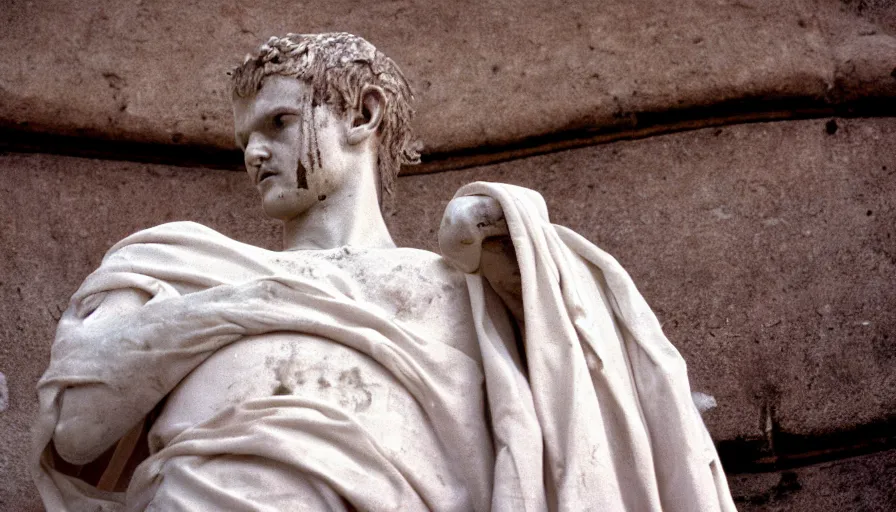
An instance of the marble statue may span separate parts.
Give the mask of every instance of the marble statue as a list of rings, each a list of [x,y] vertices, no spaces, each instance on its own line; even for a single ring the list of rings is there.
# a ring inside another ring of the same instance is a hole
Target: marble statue
[[[240,243],[197,223],[168,223],[131,235],[111,248],[96,271],[83,282],[60,321],[48,368],[38,386],[41,409],[35,428],[34,477],[48,510],[435,510],[440,511],[533,510],[734,510],[715,448],[691,399],[685,365],[629,277],[614,259],[571,230],[550,224],[544,201],[536,192],[508,185],[475,182],[460,189],[447,208],[438,237],[442,254],[394,246],[380,210],[389,207],[398,168],[420,159],[410,129],[412,92],[397,66],[365,40],[345,33],[272,37],[231,73],[235,134],[265,214],[283,222],[284,252],[274,252]],[[78,478],[78,466],[103,463],[97,479]]]

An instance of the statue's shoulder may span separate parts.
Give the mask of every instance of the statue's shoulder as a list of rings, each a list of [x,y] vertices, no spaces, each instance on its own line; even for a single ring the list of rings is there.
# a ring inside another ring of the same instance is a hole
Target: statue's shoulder
[[[442,260],[441,255],[431,251],[408,247],[395,247],[397,248],[383,249],[378,250],[386,254],[391,258],[395,258],[399,259],[404,258],[422,263],[434,263]]]
[[[353,274],[363,290],[366,300],[381,307],[396,319],[426,335],[430,339],[439,340],[470,354],[477,354],[465,274],[450,266],[439,254],[424,250],[408,248],[393,248],[389,249],[367,249],[352,262],[356,266],[346,269]]]
[[[363,272],[371,276],[377,276],[376,280],[382,283],[389,283],[398,286],[420,289],[429,288],[438,288],[465,289],[465,278],[463,274],[448,264],[446,260],[439,254],[426,250],[411,248],[389,248],[387,249],[360,249],[355,256],[354,262],[363,268]]]
[[[462,277],[462,274],[449,265],[445,259],[439,254],[427,250],[405,247],[383,249],[367,249],[367,259],[380,261],[399,271],[403,269],[413,269],[447,277]]]
[[[158,239],[163,240],[169,237],[176,236],[185,236],[194,237],[231,239],[225,235],[209,227],[199,223],[191,221],[177,221],[161,224],[140,230],[122,240],[122,242],[132,239],[146,240],[147,239]]]
[[[142,244],[150,244],[174,246],[197,247],[203,245],[220,246],[245,245],[207,226],[191,221],[176,221],[162,224],[138,231],[126,237],[110,248],[107,254],[113,254],[125,248]]]
[[[253,266],[255,262],[268,260],[272,252],[233,239],[211,228],[195,222],[182,221],[162,224],[139,231],[123,239],[111,247],[104,256],[100,268],[110,269],[128,265],[138,268],[157,267],[161,264],[187,268],[197,266],[200,262],[209,267],[228,267],[236,265],[248,268]]]

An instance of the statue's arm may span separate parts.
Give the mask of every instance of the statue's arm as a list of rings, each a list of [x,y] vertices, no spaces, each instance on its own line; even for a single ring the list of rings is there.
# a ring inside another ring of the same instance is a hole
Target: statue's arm
[[[56,450],[63,459],[74,464],[85,464],[95,459],[133,426],[133,415],[125,413],[131,406],[129,396],[109,386],[101,385],[68,386],[62,393],[59,418],[54,433],[53,439]],[[98,338],[109,338],[120,336],[125,326],[136,326],[135,322],[139,322],[141,309],[149,299],[148,294],[135,289],[122,289],[106,292],[101,305],[83,319],[77,328],[83,331],[79,335],[88,333],[92,341],[101,342]],[[173,301],[165,305],[170,308],[175,305]]]
[[[229,325],[228,331],[242,335],[263,332],[269,328],[248,311],[260,311],[260,304],[274,299],[283,287],[271,282],[260,281],[242,285],[221,285],[202,291],[151,302],[147,293],[131,288],[119,289],[105,293],[100,305],[85,317],[71,323],[68,334],[78,338],[85,346],[95,343],[114,344],[126,338],[131,339],[145,332],[153,332],[159,339],[150,341],[164,351],[166,332],[183,332],[185,326]],[[68,387],[62,392],[59,417],[54,432],[53,440],[57,451],[64,460],[75,464],[83,464],[94,460],[132,428],[136,418],[141,418],[147,413],[145,401],[111,385],[87,384]],[[152,382],[157,368],[145,368],[142,375],[122,375],[121,379],[139,390],[141,381]]]
[[[521,282],[519,266],[501,205],[495,198],[488,196],[471,195],[456,197],[447,206],[439,231],[439,244],[442,255],[456,267],[466,272],[480,271],[508,308],[518,323],[522,323],[523,316]]]

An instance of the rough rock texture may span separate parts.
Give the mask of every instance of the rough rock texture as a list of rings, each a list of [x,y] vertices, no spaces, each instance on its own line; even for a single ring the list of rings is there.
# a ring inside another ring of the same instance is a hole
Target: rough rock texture
[[[889,512],[896,509],[896,450],[884,452],[786,471],[754,474],[733,475],[729,477],[732,494],[740,512],[818,512],[822,511]]]
[[[419,132],[431,152],[511,143],[540,135],[582,130],[627,130],[649,124],[650,113],[735,104],[742,99],[757,109],[786,110],[802,104],[780,104],[780,99],[804,100],[815,106],[869,97],[896,97],[896,27],[892,8],[880,0],[722,0],[575,2],[552,0],[469,2],[406,1],[361,3],[345,0],[314,4],[274,1],[199,2],[112,0],[86,2],[10,0],[4,4],[0,51],[0,126],[34,131],[136,141],[233,147],[225,72],[267,35],[344,29],[365,36],[403,66],[419,95]],[[700,116],[718,115],[710,108]]]
[[[545,194],[554,222],[574,228],[616,256],[629,271],[689,363],[693,389],[713,396],[719,405],[704,415],[716,441],[760,440],[766,457],[787,456],[794,436],[817,436],[886,422],[896,410],[896,346],[894,342],[896,298],[896,152],[896,119],[885,118],[765,123],[696,131],[554,154],[469,170],[401,178],[397,183],[398,212],[390,221],[399,244],[434,249],[438,222],[451,194],[462,184],[476,180],[504,181],[534,188]],[[28,429],[36,407],[34,387],[47,362],[55,323],[73,291],[115,241],[136,230],[170,220],[196,220],[243,241],[271,248],[279,247],[279,227],[263,218],[248,180],[241,173],[39,155],[0,155],[0,201],[12,223],[0,231],[0,369],[8,377],[9,409],[0,414],[0,509],[39,510],[38,501],[27,474]],[[773,474],[734,486],[748,501],[779,484]],[[859,496],[864,491],[847,489],[848,468],[836,473],[839,497]],[[811,472],[812,483],[822,489],[831,471]],[[892,471],[892,456],[883,462]]]

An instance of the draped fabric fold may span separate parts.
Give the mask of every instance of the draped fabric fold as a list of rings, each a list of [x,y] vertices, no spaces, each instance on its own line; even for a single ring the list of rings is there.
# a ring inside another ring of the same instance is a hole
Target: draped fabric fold
[[[290,256],[241,244],[196,223],[173,223],[137,233],[112,247],[98,270],[85,280],[59,324],[49,367],[37,386],[41,408],[34,432],[34,477],[48,510],[142,510],[151,500],[166,474],[184,473],[198,459],[241,455],[264,460],[272,480],[283,474],[278,465],[296,478],[305,477],[312,487],[324,487],[325,502],[336,496],[360,510],[486,510],[490,501],[491,443],[483,419],[484,395],[477,384],[483,382],[478,362],[440,340],[428,340],[362,298],[356,282],[338,272],[323,273],[313,269],[305,276],[283,267]],[[330,405],[296,396],[273,396],[245,401],[180,434],[138,467],[126,494],[101,491],[55,469],[50,448],[65,390],[80,386],[105,386],[128,398],[128,410],[107,411],[102,403],[93,404],[97,414],[129,415],[135,424],[151,411],[184,377],[216,351],[249,335],[276,331],[317,336],[354,349],[385,368],[424,410],[449,460],[408,468],[409,454],[400,457],[383,448],[351,416]],[[99,333],[90,324],[90,314],[102,303],[105,293],[123,289],[139,290],[151,297],[134,316],[122,319],[120,329]],[[239,508],[225,486],[210,484],[197,474],[180,479],[206,488],[192,510]],[[262,288],[261,299],[236,302],[221,301],[221,291],[225,287]],[[257,478],[259,501],[251,510],[277,510],[260,506],[277,490],[265,488],[265,478]],[[453,474],[427,474],[427,466],[452,468]],[[198,492],[180,488],[179,493]]]
[[[551,510],[724,511],[735,510],[716,452],[692,400],[684,360],[663,334],[658,321],[623,268],[612,257],[571,230],[550,224],[544,199],[534,191],[510,185],[476,182],[461,188],[454,197],[469,195],[491,196],[501,204],[519,264],[522,282],[526,368],[522,368],[514,344],[493,327],[496,295],[485,293],[488,286],[479,272],[468,274],[468,285],[483,356],[496,452],[492,510]]]

